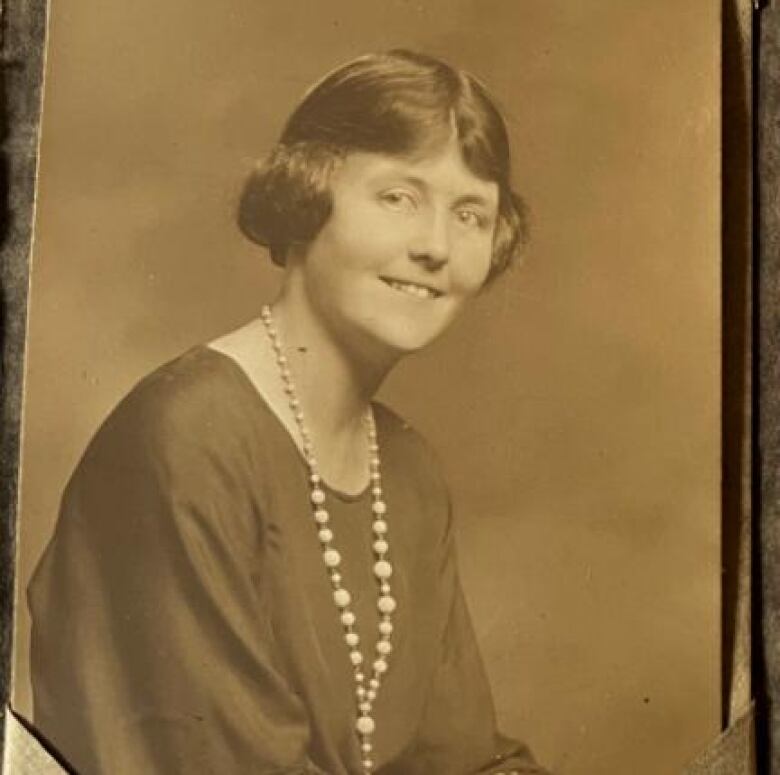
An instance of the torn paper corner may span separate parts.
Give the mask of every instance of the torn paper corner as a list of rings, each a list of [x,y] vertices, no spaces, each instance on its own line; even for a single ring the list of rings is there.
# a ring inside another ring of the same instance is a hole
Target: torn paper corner
[[[5,707],[4,743],[4,750],[2,768],[2,775],[67,775],[67,771],[51,756],[23,722],[13,711],[9,705]]]
[[[754,704],[727,729],[690,765],[684,770],[684,775],[756,775]]]

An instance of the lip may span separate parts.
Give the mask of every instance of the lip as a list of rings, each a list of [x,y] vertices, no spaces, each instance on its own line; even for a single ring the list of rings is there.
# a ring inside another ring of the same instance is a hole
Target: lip
[[[389,276],[380,276],[380,280],[389,287],[398,290],[398,289],[393,288],[393,284],[406,285],[420,288],[426,290],[432,294],[432,300],[438,299],[444,295],[444,291],[438,287],[422,282]]]

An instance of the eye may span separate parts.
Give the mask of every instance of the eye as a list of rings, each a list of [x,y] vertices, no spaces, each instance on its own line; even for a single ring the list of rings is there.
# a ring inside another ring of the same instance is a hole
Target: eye
[[[380,201],[391,209],[399,211],[413,211],[417,206],[417,199],[415,195],[407,190],[403,189],[391,189],[383,192],[379,195]]]
[[[456,210],[456,216],[461,224],[466,227],[469,228],[483,229],[487,227],[489,220],[483,213],[471,208],[460,208]]]

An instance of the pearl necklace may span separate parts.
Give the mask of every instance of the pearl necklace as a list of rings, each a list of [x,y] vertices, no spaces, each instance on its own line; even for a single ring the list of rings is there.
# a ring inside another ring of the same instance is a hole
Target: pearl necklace
[[[301,438],[303,454],[309,470],[310,500],[323,560],[332,589],[333,600],[338,610],[353,671],[358,714],[355,725],[362,757],[361,762],[365,775],[370,775],[374,765],[371,756],[373,749],[372,738],[376,725],[372,713],[383,675],[387,672],[389,655],[392,650],[391,636],[393,631],[392,615],[396,608],[396,601],[391,595],[390,578],[394,569],[387,558],[389,550],[387,536],[386,505],[383,499],[379,452],[375,421],[370,407],[365,418],[369,443],[371,488],[375,562],[373,568],[379,590],[377,605],[380,614],[379,635],[375,645],[376,656],[372,663],[370,677],[366,676],[364,655],[360,648],[356,616],[351,607],[351,595],[344,585],[341,568],[341,556],[333,546],[334,534],[329,524],[330,516],[325,506],[326,495],[311,439],[280,337],[274,323],[270,307],[266,305],[261,309],[261,318],[273,349],[283,386]]]

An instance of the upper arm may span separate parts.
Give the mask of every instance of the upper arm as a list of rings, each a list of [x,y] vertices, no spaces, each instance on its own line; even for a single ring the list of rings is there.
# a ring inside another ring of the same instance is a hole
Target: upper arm
[[[304,762],[308,736],[304,709],[279,670],[264,579],[261,503],[242,479],[241,465],[230,466],[227,453],[210,437],[184,427],[175,416],[149,426],[147,416],[105,427],[86,455],[66,491],[56,531],[29,589],[33,624],[31,663],[36,725],[80,773],[195,772],[237,773],[246,771],[247,761],[260,772]]]

